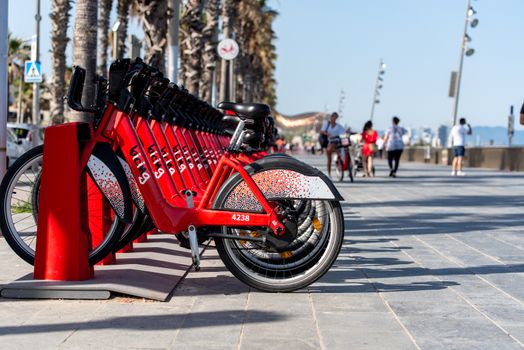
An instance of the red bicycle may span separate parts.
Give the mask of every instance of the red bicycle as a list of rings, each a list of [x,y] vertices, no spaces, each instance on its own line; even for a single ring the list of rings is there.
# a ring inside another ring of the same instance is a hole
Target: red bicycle
[[[170,85],[154,74],[152,69],[139,61],[120,60],[111,65],[108,90],[102,109],[84,108],[80,101],[86,72],[77,67],[73,75],[68,102],[73,109],[99,114],[95,121],[82,127],[89,135],[81,151],[81,162],[96,180],[105,174],[96,169],[109,169],[111,188],[124,197],[124,201],[110,201],[115,195],[103,190],[116,215],[115,220],[130,221],[134,206],[125,168],[131,173],[147,213],[159,231],[176,234],[180,238],[187,238],[191,250],[195,268],[199,267],[198,241],[213,238],[222,261],[235,276],[252,287],[267,291],[289,291],[305,287],[319,278],[329,269],[337,257],[344,237],[344,221],[339,201],[343,199],[329,179],[318,170],[287,156],[261,157],[262,152],[251,152],[242,146],[261,142],[259,136],[266,125],[270,112],[267,105],[224,103],[218,106],[233,115],[223,116],[208,108],[206,115],[202,115],[202,109],[196,111],[197,103],[174,85]],[[194,124],[194,115],[202,119],[201,124],[220,122],[224,125],[237,124],[230,139],[222,132],[217,134]],[[118,159],[118,153],[124,161],[125,167]],[[97,161],[100,166],[87,165]]]
[[[336,145],[337,151],[337,155],[335,163],[336,165],[336,172],[338,181],[342,182],[344,178],[344,173],[347,171],[350,178],[350,182],[354,182],[353,171],[353,162],[350,153],[350,149],[351,143],[348,135],[345,134],[329,140]]]

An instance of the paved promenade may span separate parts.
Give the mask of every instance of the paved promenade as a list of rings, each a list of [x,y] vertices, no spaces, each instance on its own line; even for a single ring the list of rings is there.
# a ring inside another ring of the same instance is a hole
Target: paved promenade
[[[223,266],[213,248],[205,252],[201,272],[191,272],[166,303],[117,296],[107,301],[35,301],[0,299],[0,348],[89,349],[293,349],[524,349],[524,173],[506,173],[484,170],[468,170],[468,177],[450,177],[447,167],[409,163],[403,163],[396,179],[386,178],[385,164],[378,162],[376,179],[357,178],[355,183],[337,184],[346,200],[343,205],[346,222],[346,237],[344,246],[336,265],[324,278],[306,290],[287,294],[269,294],[252,291],[234,278]],[[0,237],[0,286],[30,271],[29,267],[10,252],[4,240]],[[324,157],[303,157],[308,163],[323,168]]]

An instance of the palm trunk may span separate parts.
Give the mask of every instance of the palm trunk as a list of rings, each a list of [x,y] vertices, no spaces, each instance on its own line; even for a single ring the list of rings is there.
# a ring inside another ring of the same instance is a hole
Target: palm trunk
[[[262,24],[258,33],[258,40],[260,48],[257,52],[261,61],[261,68],[260,79],[257,86],[261,101],[269,105],[274,108],[276,104],[276,95],[275,86],[276,82],[274,78],[275,62],[277,57],[276,53],[276,49],[274,45],[275,34],[272,28],[275,19],[278,13],[270,9],[264,11]]]
[[[127,33],[128,29],[129,13],[131,4],[131,0],[118,0],[117,7],[117,19],[120,23],[117,34],[117,54],[118,52],[117,58],[122,58],[126,56],[126,50],[127,52],[126,43]]]
[[[98,66],[98,74],[105,76],[107,76],[108,45],[109,43],[109,25],[112,6],[114,0],[100,0],[100,10],[99,31],[98,35],[99,35],[98,55],[99,59]]]
[[[141,16],[142,20],[146,43],[146,51],[144,57],[145,62],[157,68],[164,73],[165,69],[165,50],[167,43],[167,21],[169,17],[168,10],[168,5],[166,0],[135,0],[138,6],[138,12]]]
[[[203,30],[202,39],[204,43],[204,50],[202,60],[203,71],[200,86],[200,91],[202,99],[211,104],[212,93],[214,88],[213,83],[213,76],[216,69],[216,63],[218,58],[216,53],[218,34],[218,23],[220,11],[220,0],[209,0],[207,4],[205,12],[206,16],[206,25]]]
[[[66,92],[65,74],[66,70],[66,50],[69,39],[67,33],[69,23],[71,4],[71,0],[53,0],[52,7],[52,11],[50,15],[52,27],[51,33],[52,59],[52,78],[49,85],[51,95],[50,108],[50,115],[52,124],[62,123],[65,117],[64,112],[64,102],[63,98]]]
[[[86,79],[84,87],[82,102],[84,106],[91,106],[94,101],[96,69],[97,56],[93,54],[97,49],[97,27],[98,1],[88,0],[76,0],[76,13],[73,38],[73,64],[80,66],[86,69]],[[90,114],[81,112],[72,112],[71,119],[75,121],[89,121],[93,117]]]
[[[183,42],[181,42],[181,63],[184,67],[184,75],[183,80],[185,85],[189,92],[195,95],[199,95],[199,88],[200,78],[202,74],[202,50],[203,46],[202,37],[202,31],[204,26],[202,21],[203,3],[201,0],[188,0],[184,14],[180,21],[181,25],[181,32],[185,33]]]
[[[251,96],[249,89],[249,82],[254,71],[257,69],[254,58],[257,50],[256,43],[256,30],[260,24],[261,8],[259,1],[255,0],[245,0],[238,3],[238,9],[239,17],[235,24],[235,30],[237,35],[237,39],[240,49],[239,55],[237,59],[236,84],[237,88],[236,95],[236,101],[246,102],[252,100],[253,96]]]
[[[17,123],[21,123],[23,122],[22,113],[22,108],[23,92],[24,76],[24,72],[22,71],[22,67],[21,67],[17,65],[18,70],[20,79],[20,83],[18,89],[17,113]]]

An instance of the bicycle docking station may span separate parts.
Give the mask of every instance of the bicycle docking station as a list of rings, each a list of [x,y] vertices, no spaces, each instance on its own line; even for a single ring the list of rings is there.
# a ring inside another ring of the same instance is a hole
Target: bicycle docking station
[[[1,295],[8,298],[37,299],[109,299],[111,292],[161,301],[167,300],[171,292],[192,266],[191,254],[188,250],[181,248],[173,235],[155,234],[146,239],[146,234],[135,240],[132,245],[128,245],[117,254],[111,253],[94,267],[89,265],[88,254],[91,241],[101,240],[106,225],[110,225],[105,218],[89,218],[81,213],[107,205],[100,191],[90,191],[96,184],[80,167],[79,150],[84,139],[89,137],[89,125],[85,123],[70,123],[46,128],[38,215],[37,238],[34,272],[2,287]],[[80,199],[90,190],[89,200],[84,202]]]
[[[2,296],[24,298],[107,298],[114,292],[165,301],[191,267],[199,271],[201,250],[199,243],[211,238],[215,240],[217,252],[227,269],[242,282],[254,289],[271,292],[288,292],[304,288],[325,274],[335,261],[343,244],[344,222],[340,202],[344,199],[331,181],[317,169],[289,156],[269,156],[266,151],[277,136],[269,105],[258,103],[221,102],[214,107],[163,77],[160,71],[137,58],[117,60],[110,65],[108,79],[96,78],[96,103],[88,108],[82,105],[83,87],[87,72],[81,67],[74,67],[67,99],[68,106],[75,111],[93,114],[93,123],[73,123],[47,128],[45,145],[21,157],[0,184],[0,188],[7,188],[0,204],[10,210],[0,210],[0,229],[6,232],[7,242],[18,256],[34,266],[34,273],[3,288]],[[30,194],[30,210],[25,209],[37,230],[28,232],[14,226],[15,211],[11,200],[20,181],[20,190]],[[31,185],[18,180],[28,168],[33,169]],[[29,236],[33,240],[37,237],[36,248],[23,238]]]

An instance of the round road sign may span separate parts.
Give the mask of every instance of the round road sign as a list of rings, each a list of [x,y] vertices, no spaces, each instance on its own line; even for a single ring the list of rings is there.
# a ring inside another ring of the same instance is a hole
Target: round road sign
[[[239,52],[239,47],[236,41],[232,39],[223,39],[223,40],[219,42],[217,49],[218,53],[220,57],[226,60],[232,60],[236,58]]]

